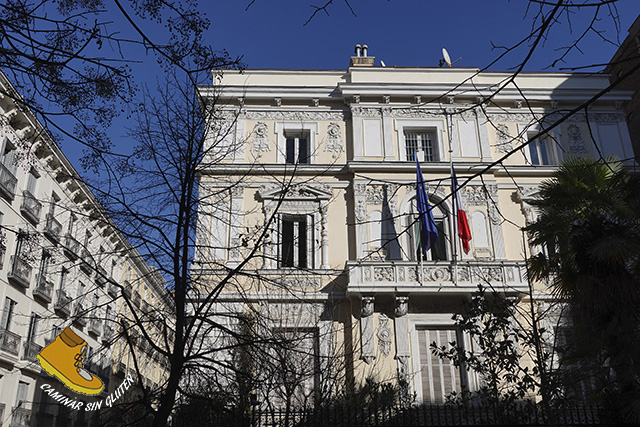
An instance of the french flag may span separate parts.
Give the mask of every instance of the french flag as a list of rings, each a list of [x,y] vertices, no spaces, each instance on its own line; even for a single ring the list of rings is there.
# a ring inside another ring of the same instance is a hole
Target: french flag
[[[453,166],[451,167],[452,185],[452,191],[454,194],[454,211],[457,218],[458,234],[462,242],[462,247],[465,253],[468,254],[470,250],[469,242],[472,238],[465,207],[462,201],[462,199],[458,190],[458,184]]]

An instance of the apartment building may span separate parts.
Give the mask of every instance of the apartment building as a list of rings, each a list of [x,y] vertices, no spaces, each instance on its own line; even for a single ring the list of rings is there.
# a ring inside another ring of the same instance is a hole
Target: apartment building
[[[132,311],[143,317],[165,305],[167,293],[162,277],[142,260],[139,253],[129,245],[57,145],[30,112],[13,99],[20,98],[4,75],[0,75],[0,130],[0,306],[2,313],[0,328],[0,427],[89,425],[100,416],[100,411],[87,412],[56,403],[43,389],[47,385],[71,398],[86,404],[103,400],[121,384],[126,376],[133,375],[135,386],[153,388],[162,383],[166,362],[148,349],[133,320]],[[44,347],[53,341],[68,326],[87,343],[82,366],[102,380],[105,389],[99,396],[82,398],[43,371],[36,357]],[[133,359],[141,369],[135,370]]]
[[[330,379],[359,383],[369,377],[405,385],[418,402],[442,403],[450,391],[477,388],[477,377],[432,355],[430,344],[456,342],[470,349],[473,342],[455,327],[452,317],[481,283],[516,297],[528,292],[523,247],[531,254],[521,230],[536,214],[526,201],[567,156],[595,157],[612,154],[633,164],[632,148],[622,107],[631,99],[631,91],[614,90],[597,99],[587,110],[564,116],[609,85],[608,74],[531,72],[517,75],[466,68],[379,67],[360,45],[346,70],[253,70],[214,72],[213,85],[200,87],[201,95],[216,103],[217,118],[200,182],[200,195],[208,201],[201,205],[199,247],[195,271],[211,286],[250,255],[250,260],[218,299],[218,312],[251,313],[265,322],[261,330],[297,338],[298,356],[285,362],[292,387],[278,387],[278,369],[263,373],[264,390],[257,390],[259,403],[275,405],[284,399],[302,407],[327,391]],[[416,224],[416,154],[420,161],[438,232],[438,240],[426,255],[420,254]],[[471,230],[470,252],[463,252],[456,234],[451,195],[451,165],[456,171]]]

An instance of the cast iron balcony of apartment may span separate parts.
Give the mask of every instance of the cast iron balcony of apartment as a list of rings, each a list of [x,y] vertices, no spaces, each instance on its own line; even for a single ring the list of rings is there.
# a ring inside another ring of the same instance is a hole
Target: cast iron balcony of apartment
[[[108,284],[109,280],[109,278],[106,271],[101,265],[97,265],[96,268],[96,284],[101,287],[103,287]]]
[[[113,279],[109,279],[108,282],[107,288],[107,292],[111,297],[116,298],[118,297],[120,293],[119,291],[119,287],[115,282]]]
[[[29,287],[31,279],[32,268],[26,261],[23,256],[19,255],[13,255],[10,259],[10,270],[8,275],[8,279],[13,283],[25,289]]]
[[[28,190],[23,190],[23,199],[20,208],[20,210],[25,218],[34,225],[38,224],[40,220],[40,216],[42,205]]]
[[[347,261],[348,279],[347,293],[371,294],[384,292],[393,293],[417,293],[424,292],[451,293],[466,293],[475,292],[479,284],[485,285],[489,283],[507,292],[528,292],[528,286],[525,276],[525,267],[523,263],[512,261],[459,261],[455,263],[451,261],[424,261],[420,263],[416,261],[365,260],[365,261]]]
[[[36,360],[36,356],[42,351],[43,347],[31,341],[26,341],[24,346],[23,359],[28,361],[35,362]]]
[[[122,293],[128,297],[129,298],[131,298],[132,291],[132,287],[131,283],[127,280],[125,280],[122,289]]]
[[[86,326],[86,316],[85,318],[86,313],[85,309],[81,301],[77,301],[75,304],[73,314],[74,317],[73,322],[82,327]]]
[[[91,276],[95,270],[95,263],[92,254],[85,248],[80,248],[80,269],[84,272],[89,276]]]
[[[132,301],[133,305],[137,308],[140,309],[141,299],[141,297],[138,291],[134,291],[136,292],[133,292]]]
[[[17,178],[13,174],[4,164],[0,163],[0,195],[4,198],[9,201],[13,201],[15,194],[15,190],[17,182]]]
[[[113,340],[114,336],[114,328],[111,326],[105,323],[103,326],[102,341],[106,344],[110,343]]]
[[[67,233],[65,236],[65,244],[63,248],[64,252],[69,259],[73,260],[77,259],[80,252],[80,244],[71,234]]]
[[[21,337],[17,334],[12,332],[5,329],[0,329],[0,349],[15,356],[18,356]]]
[[[60,222],[50,213],[46,215],[46,219],[45,226],[43,231],[44,235],[54,243],[59,244],[62,233],[62,226]]]
[[[30,427],[31,423],[32,410],[20,407],[21,406],[17,406],[12,408],[11,424],[9,425],[12,427]]]
[[[56,298],[54,306],[54,310],[64,317],[70,316],[71,312],[72,298],[68,296],[64,290],[58,289],[56,292]]]
[[[97,319],[91,319],[89,323],[89,327],[88,332],[96,337],[100,335],[100,321]]]
[[[33,297],[39,299],[45,303],[45,305],[51,302],[52,298],[53,290],[53,283],[48,280],[46,276],[42,272],[36,276],[36,285],[33,291]]]

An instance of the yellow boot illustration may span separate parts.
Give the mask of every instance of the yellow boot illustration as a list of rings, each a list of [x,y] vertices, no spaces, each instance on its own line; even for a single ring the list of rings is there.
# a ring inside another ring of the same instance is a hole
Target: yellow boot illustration
[[[67,326],[53,342],[48,345],[36,356],[42,368],[49,374],[57,378],[66,386],[73,391],[87,395],[97,395],[103,390],[104,386],[103,382],[97,377],[83,368],[83,359],[86,351],[87,343]]]

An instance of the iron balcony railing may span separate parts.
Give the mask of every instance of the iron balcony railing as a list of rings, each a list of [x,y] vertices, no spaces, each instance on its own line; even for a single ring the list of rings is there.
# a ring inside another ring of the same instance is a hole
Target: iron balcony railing
[[[0,329],[0,349],[15,356],[18,356],[21,337],[17,334],[9,331],[5,329]]]
[[[73,321],[79,325],[83,326],[86,325],[86,318],[83,316],[86,314],[85,311],[83,304],[79,301],[75,303],[74,313],[74,317]]]
[[[15,176],[4,164],[0,163],[0,195],[9,201],[13,201],[15,194],[15,190],[17,182],[17,178]]]
[[[62,224],[51,214],[47,214],[46,219],[45,226],[43,231],[46,237],[50,239],[53,243],[59,243],[62,233]]]
[[[89,333],[92,334],[96,336],[100,335],[100,321],[96,319],[92,319],[89,324]]]
[[[53,283],[48,280],[45,275],[41,273],[37,275],[36,282],[36,286],[33,291],[33,296],[40,299],[46,303],[50,303],[52,299],[53,287]]]
[[[80,263],[80,268],[89,276],[93,274],[95,267],[95,263],[91,254],[86,248],[82,248],[79,253],[81,262]]]
[[[28,190],[23,190],[23,198],[20,209],[25,218],[35,225],[39,224],[42,205]]]
[[[54,308],[57,312],[65,317],[69,316],[71,312],[72,298],[68,296],[64,290],[60,289],[56,291],[56,300],[54,306]]]
[[[17,255],[13,255],[10,259],[11,267],[9,272],[8,279],[12,281],[16,284],[24,288],[29,288],[31,279],[32,268],[26,261],[22,256]]]
[[[78,241],[70,234],[66,234],[65,238],[65,242],[64,251],[67,256],[68,257],[73,260],[77,259],[80,252],[80,245]]]
[[[31,341],[26,341],[25,343],[23,355],[23,359],[29,361],[36,361],[36,355],[37,355],[42,351],[43,347]]]

